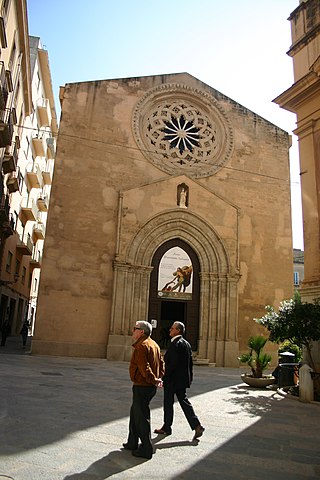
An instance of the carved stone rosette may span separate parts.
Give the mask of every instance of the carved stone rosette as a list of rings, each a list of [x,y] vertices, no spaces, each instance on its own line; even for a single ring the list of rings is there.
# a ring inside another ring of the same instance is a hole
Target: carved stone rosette
[[[227,163],[231,156],[233,149],[233,132],[231,124],[225,111],[215,98],[208,93],[182,84],[165,84],[149,90],[139,101],[134,109],[132,126],[135,139],[146,158],[159,168],[169,174],[184,173],[193,178],[203,178],[214,174]]]

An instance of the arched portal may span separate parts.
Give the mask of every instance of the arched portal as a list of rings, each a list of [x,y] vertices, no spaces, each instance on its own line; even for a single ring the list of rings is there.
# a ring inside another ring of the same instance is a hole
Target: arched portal
[[[237,265],[232,265],[222,239],[217,233],[203,218],[186,210],[176,209],[151,217],[132,238],[124,249],[120,233],[120,252],[114,263],[114,282],[111,325],[107,353],[108,359],[129,359],[131,354],[131,329],[136,320],[149,318],[150,279],[154,268],[152,263],[157,250],[167,242],[179,240],[187,244],[197,257],[199,264],[199,310],[198,357],[221,366],[236,366],[238,353],[238,329],[237,284],[239,276]]]
[[[199,317],[200,289],[200,267],[198,258],[192,248],[185,242],[177,238],[168,241],[159,247],[152,259],[152,263],[153,269],[151,273],[149,299],[148,319],[154,326],[152,336],[159,344],[161,348],[167,348],[168,341],[170,340],[168,333],[170,325],[175,321],[180,321],[184,323],[186,327],[186,336],[192,347],[193,351],[198,351]],[[181,270],[181,275],[179,275],[179,270]],[[161,271],[164,272],[161,276]]]

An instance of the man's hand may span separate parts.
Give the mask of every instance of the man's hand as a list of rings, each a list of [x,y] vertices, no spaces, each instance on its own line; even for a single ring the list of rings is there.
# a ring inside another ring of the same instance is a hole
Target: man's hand
[[[162,379],[157,379],[156,384],[156,385],[158,388],[162,388],[163,387],[163,383]]]

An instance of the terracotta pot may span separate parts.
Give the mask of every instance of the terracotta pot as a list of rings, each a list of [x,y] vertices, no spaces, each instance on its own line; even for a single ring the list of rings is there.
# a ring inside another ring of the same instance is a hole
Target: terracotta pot
[[[264,388],[275,383],[275,377],[271,376],[265,376],[261,378],[256,378],[249,374],[241,374],[241,378],[243,382],[252,387],[259,388]]]

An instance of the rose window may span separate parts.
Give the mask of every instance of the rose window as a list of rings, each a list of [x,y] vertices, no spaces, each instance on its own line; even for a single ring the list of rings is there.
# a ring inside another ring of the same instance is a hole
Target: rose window
[[[207,94],[199,91],[195,91],[185,86],[174,86],[170,84],[163,94],[162,88],[156,87],[153,95],[146,94],[144,98],[137,104],[133,119],[133,131],[138,144],[145,156],[161,169],[169,173],[185,173],[192,177],[199,178],[213,174],[227,162],[232,150],[232,131],[224,112],[214,99]]]
[[[177,148],[181,154],[188,149],[192,153],[195,146],[199,147],[199,133],[200,129],[195,126],[191,120],[187,121],[183,115],[179,118],[175,118],[173,115],[170,121],[164,121],[165,125],[166,125],[163,131],[165,133],[164,140],[168,140],[171,148]]]

